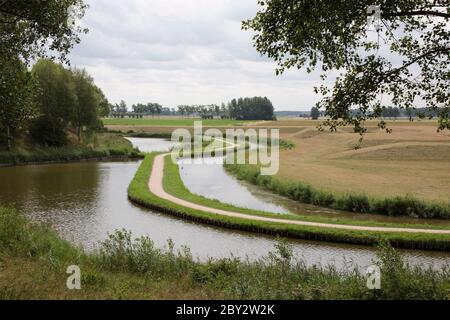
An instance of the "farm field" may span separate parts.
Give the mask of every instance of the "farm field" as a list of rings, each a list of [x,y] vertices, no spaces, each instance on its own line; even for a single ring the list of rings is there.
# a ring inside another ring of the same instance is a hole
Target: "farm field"
[[[376,198],[411,195],[420,199],[440,202],[449,200],[450,180],[450,132],[437,133],[437,124],[433,121],[387,120],[389,127],[393,129],[391,135],[377,128],[375,121],[366,123],[368,130],[359,149],[355,150],[360,136],[354,133],[350,127],[339,128],[337,132],[321,132],[316,128],[322,121],[293,118],[282,118],[278,121],[245,122],[226,120],[212,120],[202,121],[205,127],[216,127],[223,129],[236,127],[255,128],[279,128],[281,138],[293,142],[296,146],[291,150],[283,150],[280,155],[280,170],[277,176],[292,181],[302,181],[318,188],[338,194],[353,193],[363,193]],[[107,128],[116,130],[155,133],[168,133],[179,127],[191,129],[194,119],[148,119],[143,120],[123,119],[109,119],[123,125],[106,125]]]
[[[280,158],[280,169],[278,176],[286,179],[305,182],[322,189],[341,194],[348,193],[364,193],[372,197],[401,196],[409,195],[426,200],[449,201],[450,179],[450,133],[446,132],[436,133],[436,126],[431,126],[432,122],[417,123],[403,122],[389,124],[393,132],[388,134],[374,126],[370,126],[359,149],[354,149],[358,144],[359,136],[351,132],[351,128],[340,128],[337,133],[319,132],[312,126],[299,126],[297,132],[281,133],[282,138],[289,140],[297,145],[294,149],[282,151]]]

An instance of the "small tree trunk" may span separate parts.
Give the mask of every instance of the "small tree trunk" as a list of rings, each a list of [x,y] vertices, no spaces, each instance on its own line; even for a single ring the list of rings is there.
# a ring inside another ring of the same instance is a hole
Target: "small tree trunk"
[[[78,142],[80,145],[81,141],[81,126],[78,126],[77,128],[77,132]]]
[[[10,126],[8,124],[7,129],[7,150],[10,151],[12,146],[12,139],[10,130]]]

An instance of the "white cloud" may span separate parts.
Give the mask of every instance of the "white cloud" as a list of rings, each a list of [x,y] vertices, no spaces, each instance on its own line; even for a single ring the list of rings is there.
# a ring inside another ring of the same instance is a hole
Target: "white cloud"
[[[296,70],[279,77],[275,76],[275,66],[273,62],[259,55],[252,46],[251,32],[241,30],[241,21],[252,17],[258,9],[255,0],[92,0],[88,12],[82,23],[90,29],[89,34],[83,36],[81,44],[74,49],[71,55],[72,64],[87,69],[112,102],[117,102],[122,99],[130,103],[154,101],[172,107],[181,104],[197,104],[218,103],[242,96],[266,96],[270,98],[277,109],[299,110],[310,107],[319,99],[313,92],[313,87],[320,83],[317,74],[310,75],[303,71]]]

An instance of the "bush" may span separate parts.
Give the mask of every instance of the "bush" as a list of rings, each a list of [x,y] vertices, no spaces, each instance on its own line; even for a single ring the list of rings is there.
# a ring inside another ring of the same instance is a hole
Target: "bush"
[[[370,203],[368,197],[364,195],[348,194],[347,195],[337,198],[333,205],[335,209],[346,211],[364,213],[370,213]]]
[[[261,176],[258,168],[249,165],[225,164],[225,169],[239,179],[244,180],[278,194],[303,203],[311,204],[346,211],[358,213],[373,213],[391,216],[407,216],[417,218],[433,218],[446,219],[450,218],[450,204],[427,202],[409,196],[380,199],[370,199],[367,195],[359,194],[334,195],[329,192],[317,189],[307,184],[301,182],[283,181],[271,176]]]
[[[61,121],[57,121],[47,116],[41,116],[32,122],[30,126],[30,136],[34,144],[44,146],[60,147],[68,144],[67,135],[65,131],[65,125]]]
[[[147,237],[133,239],[131,233],[125,230],[117,231],[100,244],[98,251],[87,254],[59,238],[50,230],[29,222],[14,209],[0,209],[0,252],[10,259],[18,256],[28,259],[35,259],[44,264],[45,281],[53,281],[49,286],[54,287],[61,284],[59,276],[55,279],[49,271],[53,270],[59,275],[68,265],[75,264],[82,268],[82,277],[83,291],[93,286],[96,294],[113,289],[116,283],[112,283],[107,279],[114,278],[120,281],[134,274],[141,275],[142,283],[149,283],[150,288],[157,289],[162,280],[176,284],[186,279],[188,287],[202,293],[218,292],[223,299],[408,299],[449,299],[448,290],[450,283],[450,274],[449,269],[436,270],[413,267],[404,262],[399,254],[388,243],[383,243],[379,246],[375,263],[379,266],[381,273],[381,289],[376,291],[367,289],[365,273],[353,264],[341,271],[331,266],[306,266],[304,261],[295,257],[292,248],[286,241],[278,240],[275,249],[266,256],[255,261],[241,260],[235,258],[211,259],[205,263],[194,261],[188,249],[184,248],[176,252],[174,243],[169,240],[165,250],[156,247],[151,239]],[[21,281],[10,284],[10,288],[23,290]],[[37,290],[42,282],[36,280]]]
[[[79,259],[80,253],[68,243],[58,238],[56,234],[47,227],[42,226],[30,225],[26,219],[14,209],[8,208],[0,208],[0,252],[4,253],[6,252],[27,257],[39,257],[51,260],[53,265],[57,265],[58,261],[63,261],[69,259]]]

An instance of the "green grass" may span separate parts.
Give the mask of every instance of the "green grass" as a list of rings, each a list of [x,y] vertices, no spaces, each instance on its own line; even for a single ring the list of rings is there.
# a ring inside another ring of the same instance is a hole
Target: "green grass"
[[[330,218],[318,216],[312,216],[297,214],[280,214],[238,207],[231,204],[223,203],[215,199],[206,198],[206,197],[191,193],[185,186],[179,172],[179,167],[175,162],[174,164],[169,156],[165,158],[165,161],[163,183],[164,190],[168,193],[179,198],[198,204],[218,209],[266,217],[294,220],[337,224],[382,227],[420,228],[427,229],[450,229],[450,226],[434,225],[429,223],[417,224],[384,222],[367,220],[363,221],[336,217]]]
[[[0,152],[0,163],[5,164],[20,164],[46,162],[53,162],[76,161],[86,159],[96,159],[120,157],[129,157],[133,158],[141,156],[138,150],[134,149],[129,141],[118,135],[110,133],[99,133],[89,138],[81,145],[75,145],[64,147],[35,147],[31,149],[18,149],[11,151],[4,151]]]
[[[283,181],[275,177],[269,176],[261,176],[259,168],[255,166],[248,165],[226,164],[224,166],[227,171],[238,178],[259,186],[265,189],[275,193],[303,203],[311,204],[346,211],[358,213],[372,213],[390,216],[406,216],[416,218],[423,218],[450,219],[450,203],[432,202],[428,202],[408,196],[379,199],[371,198],[364,194],[354,194],[336,195],[330,192],[321,190],[301,182]]]
[[[250,121],[232,120],[212,119],[214,120],[201,120],[200,118],[196,119],[181,119],[177,118],[173,119],[162,119],[158,118],[150,119],[144,119],[112,118],[102,119],[104,125],[110,125],[133,126],[193,126],[195,121],[202,121],[203,126],[229,126],[240,125],[251,122]]]
[[[173,242],[169,240],[165,251],[156,247],[149,237],[133,239],[132,234],[124,230],[116,231],[100,244],[98,250],[88,253],[62,240],[51,230],[35,223],[31,224],[15,210],[0,208],[0,299],[265,299],[438,299],[449,299],[450,273],[448,268],[436,271],[410,266],[404,262],[396,251],[386,244],[380,245],[375,263],[380,267],[382,278],[381,290],[372,291],[367,288],[365,274],[353,265],[340,272],[331,266],[307,267],[303,261],[295,258],[289,245],[281,239],[269,255],[253,262],[236,258],[212,259],[205,263],[195,262],[188,248],[175,250]],[[67,277],[66,270],[69,265],[78,265],[81,270],[81,290],[67,290],[65,286]]]
[[[221,227],[268,234],[299,238],[358,244],[372,245],[377,243],[382,239],[389,241],[393,246],[399,247],[429,249],[440,250],[450,250],[450,237],[447,235],[412,233],[390,233],[366,231],[344,230],[295,225],[282,223],[273,223],[219,215],[184,207],[158,197],[150,192],[147,185],[152,167],[155,154],[148,154],[144,160],[137,172],[128,189],[128,195],[130,200],[143,206],[182,218],[194,221]],[[217,206],[217,201],[203,199],[197,199],[203,201],[208,201],[207,204],[212,204]],[[268,216],[273,216],[275,214],[255,212],[257,214]],[[281,215],[276,216],[282,219]],[[220,206],[230,206],[222,204]],[[186,192],[182,190],[177,192]],[[179,184],[177,188],[181,188]],[[193,195],[191,197],[197,197]]]

